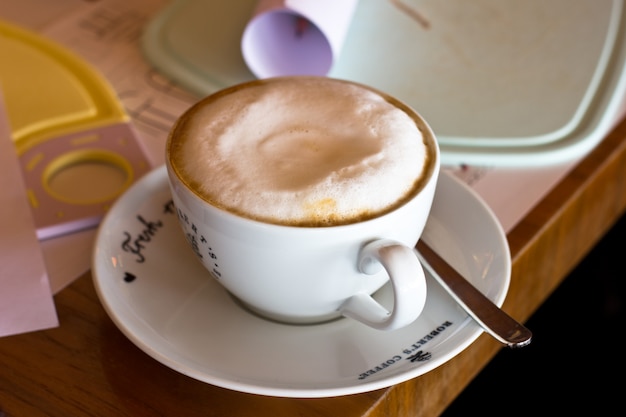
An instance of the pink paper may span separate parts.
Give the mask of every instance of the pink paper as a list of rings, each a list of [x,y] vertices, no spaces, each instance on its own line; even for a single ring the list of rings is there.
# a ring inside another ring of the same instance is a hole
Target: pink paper
[[[28,203],[23,179],[14,144],[11,138],[8,119],[6,115],[3,101],[0,93],[0,167],[2,174],[0,178],[0,320],[0,337],[58,326],[58,321],[42,253],[36,234],[36,230]]]
[[[358,0],[260,0],[254,13],[244,32],[241,45],[244,58],[250,70],[259,78],[292,75],[326,75],[339,55]]]

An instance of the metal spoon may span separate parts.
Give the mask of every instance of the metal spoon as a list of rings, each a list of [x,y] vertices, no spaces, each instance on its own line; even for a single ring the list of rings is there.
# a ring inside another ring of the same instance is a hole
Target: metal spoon
[[[468,314],[488,333],[497,340],[509,347],[514,348],[526,346],[531,342],[532,334],[527,328],[512,318],[478,290],[424,242],[420,240],[416,246],[418,256],[424,267]]]

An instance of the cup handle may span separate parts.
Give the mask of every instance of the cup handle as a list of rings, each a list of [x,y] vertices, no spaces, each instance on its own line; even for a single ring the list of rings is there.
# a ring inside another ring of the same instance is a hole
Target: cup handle
[[[368,294],[360,293],[351,297],[342,304],[340,311],[344,316],[349,317],[376,329],[383,330],[394,330],[405,326],[411,323],[422,313],[426,300],[426,281],[423,269],[414,250],[398,242],[392,240],[380,239],[369,243],[362,248],[359,254],[358,267],[361,272],[369,275],[378,273],[383,267],[389,276],[393,290],[394,304],[391,313]]]

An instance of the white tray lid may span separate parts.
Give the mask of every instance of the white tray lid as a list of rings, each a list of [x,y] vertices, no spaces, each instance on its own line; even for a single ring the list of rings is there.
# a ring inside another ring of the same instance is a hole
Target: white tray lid
[[[474,1],[450,0],[443,2],[435,0],[360,0],[339,58],[328,75],[365,83],[394,95],[412,106],[428,120],[440,141],[443,164],[468,164],[502,166],[534,166],[565,162],[584,155],[606,135],[618,115],[626,87],[626,50],[623,0],[567,0],[478,0]],[[147,58],[169,77],[200,95],[205,95],[224,87],[254,78],[243,61],[240,48],[241,34],[256,4],[256,0],[243,0],[231,3],[186,0],[173,3],[151,22],[146,31],[143,44]]]

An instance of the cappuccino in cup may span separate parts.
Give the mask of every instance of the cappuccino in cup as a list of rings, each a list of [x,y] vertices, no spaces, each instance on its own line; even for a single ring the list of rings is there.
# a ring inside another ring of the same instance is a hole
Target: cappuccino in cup
[[[190,110],[178,123],[175,130],[178,141],[169,143],[168,156],[176,172],[207,202],[241,216],[269,223],[299,226],[334,226],[362,221],[390,211],[404,203],[422,187],[425,179],[431,175],[435,159],[433,145],[429,140],[424,141],[423,126],[397,102],[382,94],[351,83],[321,78],[295,78],[279,80],[257,81],[245,86],[229,89],[210,97]]]
[[[203,99],[181,116],[171,131],[166,148],[166,162],[172,191],[181,224],[190,244],[209,272],[250,309],[272,319],[296,323],[318,322],[343,315],[355,318],[373,327],[390,329],[406,325],[417,317],[425,301],[425,279],[413,250],[427,220],[439,171],[439,152],[435,137],[428,125],[413,109],[387,94],[357,83],[323,77],[284,77],[258,80],[227,88]],[[369,296],[391,278],[395,299],[392,313]],[[403,253],[388,256],[385,251]]]

